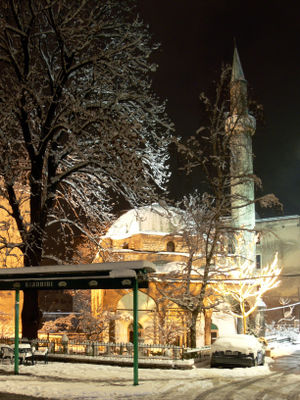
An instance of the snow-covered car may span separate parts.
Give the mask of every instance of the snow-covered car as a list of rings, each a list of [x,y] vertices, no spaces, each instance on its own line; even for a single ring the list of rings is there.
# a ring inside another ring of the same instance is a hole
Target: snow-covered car
[[[251,335],[238,334],[227,336],[222,336],[216,339],[211,348],[211,367],[224,366],[249,366],[264,365],[265,352],[263,344],[255,337]]]

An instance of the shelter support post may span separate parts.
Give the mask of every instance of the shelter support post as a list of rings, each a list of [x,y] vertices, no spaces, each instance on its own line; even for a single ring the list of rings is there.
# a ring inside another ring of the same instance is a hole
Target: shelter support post
[[[133,385],[138,385],[138,332],[138,282],[137,277],[135,280],[134,278],[133,291],[133,330],[134,352],[133,369],[134,374]]]
[[[19,373],[19,296],[19,290],[16,290],[15,293],[15,335],[14,354],[14,371],[15,375],[18,375]]]

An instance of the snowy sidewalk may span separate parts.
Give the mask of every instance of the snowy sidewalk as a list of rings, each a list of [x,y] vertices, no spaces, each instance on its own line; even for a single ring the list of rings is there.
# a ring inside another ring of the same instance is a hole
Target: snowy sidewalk
[[[175,391],[177,398],[185,398],[184,394],[192,390],[199,393],[204,390],[213,389],[214,382],[220,378],[237,380],[241,379],[266,376],[272,373],[268,365],[249,368],[219,369],[201,368],[195,368],[191,370],[181,370],[139,369],[139,386],[133,386],[133,369],[128,367],[117,367],[88,364],[58,363],[51,362],[48,364],[40,363],[33,366],[20,366],[20,376],[13,375],[13,365],[0,365],[0,393],[5,392],[45,399],[74,400],[98,400],[131,399],[155,399],[164,398],[164,393],[169,394]],[[300,346],[290,346],[281,346],[277,353],[288,354],[300,349]],[[7,397],[7,400],[19,400],[19,398]]]
[[[245,373],[250,377],[270,374],[269,366],[265,366],[250,368],[235,368],[235,370],[202,368],[190,370],[177,370],[143,369],[139,370],[139,385],[134,387],[132,383],[133,369],[126,367],[116,367],[86,364],[49,363],[49,364],[39,364],[32,366],[20,366],[20,376],[12,375],[12,365],[0,365],[0,392],[24,394],[37,397],[68,400],[99,399],[140,398],[160,395],[174,389],[183,393],[192,387],[202,389],[211,387],[211,379],[221,375],[230,378],[245,377]]]

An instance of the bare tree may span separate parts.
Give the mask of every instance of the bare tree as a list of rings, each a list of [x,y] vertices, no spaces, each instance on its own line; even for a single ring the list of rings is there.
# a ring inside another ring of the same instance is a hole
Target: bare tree
[[[147,339],[151,340],[152,342],[167,345],[171,345],[178,344],[179,338],[185,334],[186,330],[184,324],[184,315],[180,309],[172,309],[172,303],[166,301],[164,297],[160,299],[156,300],[158,306],[156,310],[151,313],[150,316],[151,323],[145,328],[143,336]]]
[[[271,264],[266,265],[257,270],[254,262],[242,256],[242,249],[245,245],[243,242],[243,237],[237,234],[236,239],[235,254],[231,257],[227,257],[226,263],[233,266],[231,274],[231,281],[218,282],[215,286],[215,291],[220,294],[223,298],[228,299],[228,297],[237,305],[236,310],[231,310],[231,314],[243,320],[243,333],[247,333],[247,319],[257,308],[264,294],[272,289],[277,287],[280,283],[279,276],[281,272],[281,269],[278,265],[278,259],[276,253]],[[252,243],[247,243],[247,246],[255,245]]]
[[[191,347],[196,347],[197,329],[197,321],[200,314],[210,313],[220,302],[221,297],[217,295],[211,282],[218,277],[230,274],[234,266],[225,264],[224,259],[228,255],[231,242],[230,237],[231,228],[229,219],[217,217],[223,213],[207,194],[201,195],[196,191],[191,195],[184,197],[182,201],[177,204],[179,217],[178,222],[178,229],[172,233],[181,238],[183,249],[186,255],[186,261],[177,263],[172,270],[159,276],[156,280],[157,288],[163,297],[176,304],[183,310],[187,318],[189,342]]]
[[[12,315],[9,314],[2,311],[0,313],[0,338],[3,338],[12,336],[14,332],[10,323],[12,318]]]
[[[1,119],[0,142],[1,147],[0,172],[2,205],[6,218],[12,220],[18,231],[18,238],[12,241],[1,235],[1,248],[9,253],[16,249],[21,251],[26,266],[72,260],[74,243],[78,237],[85,237],[96,244],[99,231],[112,217],[112,203],[122,196],[131,206],[151,200],[157,188],[163,189],[170,173],[166,165],[168,157],[167,148],[172,127],[165,113],[165,107],[152,92],[149,74],[157,68],[148,60],[155,47],[144,25],[134,14],[133,1],[103,0],[3,0],[0,6],[0,113]],[[37,292],[27,290],[25,294],[22,316],[23,336],[35,339],[39,325],[39,317]]]
[[[66,316],[60,317],[52,321],[46,321],[42,327],[42,331],[48,333],[69,333],[76,334],[80,333],[88,340],[99,340],[103,336],[104,332],[108,330],[110,322],[118,319],[118,315],[112,311],[104,310],[100,310],[97,315],[93,315],[90,311],[82,310],[80,315],[72,313]]]
[[[96,309],[92,310],[91,307],[91,301],[90,293],[86,291],[82,290],[77,290],[73,292],[75,300],[75,307],[79,314],[77,321],[76,328],[76,332],[81,333],[89,340],[95,340],[104,339],[104,337],[109,337],[109,328],[111,323],[115,323],[116,320],[123,319],[127,320],[129,315],[123,315],[119,312],[114,311],[107,307],[100,307]]]
[[[42,330],[48,334],[49,333],[53,333],[72,332],[72,333],[76,331],[77,323],[77,319],[76,314],[73,313],[57,318],[54,320],[50,320],[45,322],[42,327]]]

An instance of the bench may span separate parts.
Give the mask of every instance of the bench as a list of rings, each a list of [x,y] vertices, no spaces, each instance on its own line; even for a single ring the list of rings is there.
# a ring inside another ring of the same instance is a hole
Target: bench
[[[14,356],[14,351],[12,347],[6,344],[0,344],[0,358],[3,363],[4,360],[8,360],[12,363]]]
[[[34,364],[33,352],[30,344],[28,343],[20,343],[19,346],[19,360],[20,364],[24,364],[30,361],[31,361],[32,365]]]
[[[44,360],[44,363],[47,364],[48,362],[48,348],[46,347],[44,348],[39,349],[41,350],[34,350],[33,353],[33,363],[36,363],[37,360]]]
[[[20,343],[19,346],[19,360],[20,364],[25,364],[30,362],[33,366],[35,364],[37,360],[42,359],[47,363],[48,363],[48,348],[43,348],[40,350],[35,350],[35,349],[34,345],[33,347],[28,343]],[[14,357],[14,350],[12,347],[12,353]]]

